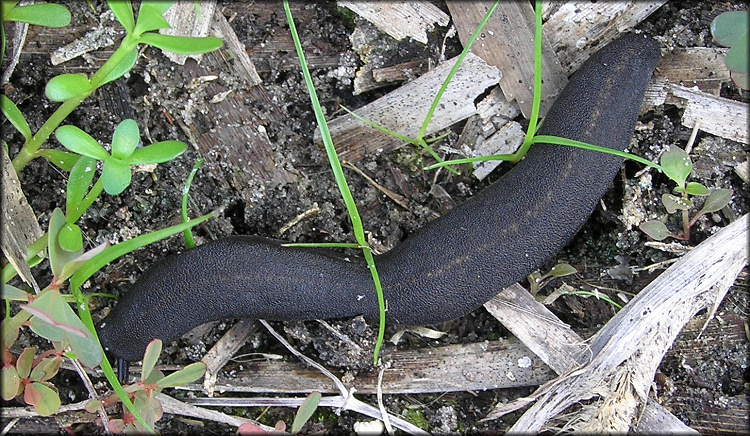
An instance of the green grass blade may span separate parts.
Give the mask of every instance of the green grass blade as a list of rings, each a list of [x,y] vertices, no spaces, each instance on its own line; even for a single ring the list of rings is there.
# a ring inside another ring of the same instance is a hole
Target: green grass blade
[[[369,247],[364,232],[361,219],[352,196],[333,144],[329,130],[318,99],[299,39],[295,24],[287,0],[283,0],[283,4],[287,21],[299,59],[317,122],[329,161],[338,187],[346,206],[352,225],[355,238],[360,246]],[[378,338],[374,353],[374,360],[377,364],[378,352],[383,343],[385,328],[385,307],[379,278],[370,249],[363,247],[363,252],[373,279],[378,296],[380,317]]]

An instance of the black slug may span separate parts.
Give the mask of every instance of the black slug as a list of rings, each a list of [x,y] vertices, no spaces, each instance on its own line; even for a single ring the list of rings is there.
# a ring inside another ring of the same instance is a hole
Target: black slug
[[[501,179],[376,259],[387,303],[387,322],[412,325],[437,323],[456,318],[476,309],[505,287],[522,278],[556,254],[583,225],[613,179],[622,161],[616,156],[562,146],[535,144],[525,158]],[[235,236],[217,240],[160,262],[144,273],[98,328],[101,343],[113,355],[129,361],[140,360],[148,342],[157,337],[168,343],[197,325],[214,320],[234,318],[256,318],[272,320],[304,320],[361,316],[377,320],[378,307],[370,273],[361,258],[348,259],[327,250],[282,247],[279,241],[250,236]],[[660,56],[658,45],[648,37],[628,33],[594,54],[573,76],[548,113],[538,134],[560,136],[621,150],[628,148],[646,86]]]

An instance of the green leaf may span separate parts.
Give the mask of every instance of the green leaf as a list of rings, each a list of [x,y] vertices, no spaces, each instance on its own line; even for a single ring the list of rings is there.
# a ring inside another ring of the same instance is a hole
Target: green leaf
[[[162,371],[156,370],[152,370],[148,377],[142,380],[144,384],[151,385],[155,385],[161,380],[166,377],[165,376]]]
[[[716,17],[712,22],[710,28],[712,34],[715,40],[721,45],[728,47],[733,47],[748,31],[748,11],[741,11],[739,12],[725,12]]]
[[[545,275],[553,277],[562,277],[578,273],[576,269],[570,265],[566,263],[559,263],[551,268],[551,270]]]
[[[30,128],[25,118],[13,101],[3,94],[0,97],[0,107],[3,114],[10,122],[24,137],[26,141],[30,140],[32,136]]]
[[[716,189],[711,191],[709,195],[706,199],[702,208],[700,212],[701,214],[710,213],[718,211],[728,204],[732,200],[733,191],[730,189]]]
[[[180,37],[155,33],[145,33],[140,37],[139,42],[167,51],[185,55],[206,53],[220,48],[223,44],[221,38],[211,37]]]
[[[2,398],[7,401],[11,400],[17,395],[20,384],[20,378],[15,366],[3,366],[1,372],[2,370]]]
[[[55,357],[49,357],[41,360],[33,369],[30,376],[31,380],[43,382],[50,379],[58,373],[62,363],[62,359]]]
[[[29,295],[28,293],[14,286],[7,284],[1,284],[0,298],[8,300],[25,301],[28,299]]]
[[[668,213],[672,214],[678,210],[689,210],[693,206],[692,202],[688,199],[669,194],[663,194],[661,199]]]
[[[49,27],[64,27],[70,24],[71,15],[68,9],[63,6],[55,4],[48,3],[46,4],[40,4],[17,6],[8,11],[4,11],[3,21],[15,21],[28,23],[34,25]],[[5,4],[2,8],[5,9]]]
[[[129,34],[133,32],[135,24],[134,16],[132,6],[130,0],[122,1],[124,0],[108,0],[107,4],[114,14],[116,18]]]
[[[100,364],[103,357],[103,352],[97,340],[78,317],[70,306],[57,291],[47,291],[30,304],[20,307],[34,315],[30,323],[30,328],[39,335],[53,341],[60,341],[59,337],[61,336],[68,341],[77,358],[85,365],[92,368]]]
[[[79,95],[92,92],[93,88],[87,77],[83,74],[72,74],[68,73],[53,77],[47,84],[45,88],[45,94],[49,100],[57,102],[62,102]]]
[[[674,147],[670,146],[667,151],[662,154],[660,161],[666,175],[672,180],[676,182],[679,187],[684,187],[686,179],[692,170],[692,163],[687,153],[678,147]]]
[[[201,362],[197,362],[186,366],[186,367],[167,376],[157,382],[157,386],[161,389],[171,387],[182,386],[194,382],[204,375],[207,366]]]
[[[96,165],[96,161],[92,158],[85,156],[79,156],[75,164],[71,169],[67,184],[66,203],[66,211],[69,213],[77,208],[80,203],[84,198],[90,187],[95,173]]]
[[[137,123],[131,119],[125,119],[118,124],[113,134],[112,145],[112,157],[122,160],[126,160],[133,152],[140,141],[140,133]]]
[[[735,84],[740,88],[746,90],[750,89],[750,74],[746,73],[730,72],[730,76]]]
[[[130,166],[127,163],[117,159],[111,158],[104,162],[102,170],[101,178],[104,190],[110,195],[117,195],[121,193],[130,185],[132,177]]]
[[[163,163],[171,160],[185,152],[188,146],[184,143],[179,141],[161,141],[139,149],[136,149],[130,156],[127,161],[132,165],[141,164],[146,164]]]
[[[322,396],[320,392],[312,392],[302,403],[296,413],[291,429],[291,434],[297,434],[308,420],[310,419],[317,408]]]
[[[151,374],[154,368],[161,353],[162,347],[162,341],[158,339],[153,339],[147,346],[143,359],[142,363],[142,367],[141,380],[145,382]]]
[[[745,35],[741,37],[737,43],[733,45],[727,53],[725,62],[728,69],[733,72],[742,73],[748,73],[748,35],[746,32]]]
[[[87,337],[87,330],[68,324],[66,310],[72,310],[58,292],[53,290],[45,293],[33,302],[27,305],[21,305],[22,309],[30,313],[37,319],[36,323],[30,321],[30,327],[36,333],[43,337],[52,341],[61,341],[65,339],[68,333],[81,337]],[[38,321],[53,327],[53,333],[47,334],[51,331],[44,328],[38,329],[39,326]]]
[[[689,182],[686,186],[685,191],[687,194],[695,196],[704,196],[709,195],[710,192],[708,188],[701,184],[696,182]]]
[[[135,64],[137,60],[138,54],[135,48],[127,53],[123,58],[113,69],[102,81],[102,85],[113,81],[121,77],[132,69]]]
[[[115,132],[112,136],[112,157],[122,160],[127,160],[138,145],[141,140],[141,133],[136,122],[130,119],[126,119],[121,121],[115,129]]]
[[[82,234],[80,227],[73,223],[66,223],[60,230],[58,237],[58,242],[63,250],[70,252],[80,252],[83,248]]]
[[[81,156],[80,155],[59,150],[51,149],[41,149],[35,153],[45,158],[51,163],[62,170],[68,172],[70,172],[75,164]]]
[[[141,9],[145,5],[147,5],[155,10],[158,15],[161,16],[176,2],[173,0],[144,0],[141,4]],[[139,20],[140,18],[140,12],[139,14]]]
[[[660,221],[656,220],[650,220],[652,221],[647,221],[640,224],[639,228],[650,237],[655,240],[660,241],[672,235],[671,234],[664,224]]]
[[[2,345],[7,348],[10,348],[18,338],[21,326],[28,318],[27,314],[23,313],[19,313],[12,317],[3,319],[2,321],[0,330],[2,335]]]
[[[72,276],[75,272],[79,269],[90,259],[101,252],[109,246],[109,242],[105,242],[94,248],[69,261],[63,266],[61,274],[59,278],[61,280],[65,280]]]
[[[171,27],[167,21],[162,17],[163,11],[159,8],[155,7],[153,3],[142,2],[140,7],[137,21],[135,26],[134,35],[139,36],[143,33],[165,28],[169,28]]]
[[[49,226],[47,234],[48,238],[48,247],[50,267],[55,277],[58,281],[61,276],[64,265],[80,255],[83,252],[70,252],[65,250],[60,246],[59,237],[60,232],[67,223],[64,215],[59,208],[55,208],[49,222]]]
[[[34,382],[26,387],[24,399],[28,404],[33,405],[36,412],[42,416],[49,416],[57,412],[61,405],[59,394],[54,390],[45,384],[38,382]]]
[[[36,351],[35,347],[26,347],[23,351],[18,357],[16,363],[16,368],[18,372],[18,376],[22,379],[25,379],[29,377],[31,370]]]
[[[59,127],[55,132],[55,136],[64,147],[70,151],[81,155],[90,157],[101,161],[105,161],[110,157],[107,152],[96,140],[76,126],[68,125]]]

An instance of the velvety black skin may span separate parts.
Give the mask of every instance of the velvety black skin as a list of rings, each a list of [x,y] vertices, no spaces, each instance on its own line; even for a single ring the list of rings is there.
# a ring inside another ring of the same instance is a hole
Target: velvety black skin
[[[614,156],[562,146],[535,144],[524,159],[494,184],[413,235],[376,260],[387,303],[387,322],[414,325],[437,323],[459,317],[479,307],[501,289],[521,279],[557,253],[583,225],[610,184],[622,161]],[[344,259],[341,255],[322,250],[285,248],[277,241],[251,236],[235,236],[221,239],[164,260],[145,272],[99,327],[101,342],[112,355],[131,361],[140,359],[148,342],[155,337],[170,342],[197,325],[213,320],[233,318],[257,318],[273,320],[303,320],[357,316],[377,319],[378,307],[369,271],[361,258]],[[630,34],[619,38],[591,57],[572,78],[546,116],[539,134],[560,136],[621,150],[629,145],[644,91],[659,58],[659,48],[651,38]]]

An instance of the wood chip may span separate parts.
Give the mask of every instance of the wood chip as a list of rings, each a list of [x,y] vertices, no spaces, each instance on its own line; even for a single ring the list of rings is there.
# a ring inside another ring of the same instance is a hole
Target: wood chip
[[[550,369],[527,348],[513,338],[503,340],[405,350],[392,350],[383,356],[393,363],[385,372],[382,385],[383,393],[422,393],[467,391],[472,392],[489,389],[537,385],[550,379],[553,375]],[[306,368],[297,362],[262,361],[243,363],[244,370],[233,371],[230,377],[220,373],[215,388],[218,392],[255,392],[296,393],[316,390],[323,393],[335,393],[339,391],[328,378],[315,369]],[[357,378],[354,385],[359,393],[375,393],[377,389],[377,373],[361,373]],[[186,387],[190,390],[200,390],[204,387],[197,382]]]
[[[376,26],[381,30],[395,39],[400,40],[406,37],[410,37],[424,44],[428,42],[427,32],[433,29],[435,24],[445,27],[449,21],[449,17],[435,5],[427,2],[389,2],[367,1],[338,1],[338,5],[347,8]]]
[[[28,246],[44,234],[38,223],[38,219],[28,203],[21,189],[21,184],[4,147],[2,147],[3,175],[2,192],[2,220],[1,237],[2,249],[5,256],[26,283],[33,287],[38,293],[40,289],[36,282],[26,261]]]
[[[673,52],[664,55],[657,67],[658,74],[671,83],[688,87],[696,86],[702,91],[718,97],[722,83],[732,80],[724,61],[728,49],[723,48],[694,47],[677,49]]]
[[[682,124],[687,127],[692,128],[698,123],[700,129],[708,133],[738,142],[747,144],[750,139],[748,123],[748,104],[708,94],[699,90],[672,84],[668,84],[665,89],[668,93],[667,103],[672,103],[685,108],[681,120]]]
[[[254,86],[263,82],[258,74],[254,64],[247,53],[245,46],[240,41],[230,24],[220,11],[215,11],[211,32],[224,40],[226,50],[232,54],[232,58],[235,62],[235,69],[232,71],[246,80],[248,86]]]
[[[501,2],[470,50],[479,56],[489,64],[497,67],[502,72],[501,87],[507,99],[517,102],[526,119],[530,117],[533,93],[534,61],[534,11],[529,2]],[[540,116],[543,116],[567,83],[567,77],[545,36],[543,36],[542,84],[542,100]],[[490,2],[472,2],[448,1],[447,4],[459,35],[461,42],[465,45],[489,9]]]
[[[413,81],[404,85],[354,112],[360,116],[407,137],[415,137],[431,104],[437,89],[439,89],[455,62],[455,58],[443,63],[435,69]],[[441,100],[427,130],[428,135],[450,126],[476,113],[474,100],[489,87],[499,82],[500,74],[496,68],[488,65],[479,57],[470,53],[456,73]],[[329,128],[340,159],[355,162],[365,156],[390,151],[405,145],[401,140],[371,128],[352,116],[347,114],[329,122]],[[315,143],[322,144],[319,133],[316,129],[315,136]]]
[[[596,51],[610,42],[622,33],[635,26],[664,4],[667,0],[609,2],[573,1],[562,4],[549,18],[543,25],[543,32],[548,38],[562,66],[569,76],[573,72]]]

